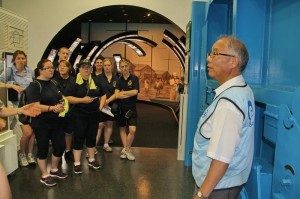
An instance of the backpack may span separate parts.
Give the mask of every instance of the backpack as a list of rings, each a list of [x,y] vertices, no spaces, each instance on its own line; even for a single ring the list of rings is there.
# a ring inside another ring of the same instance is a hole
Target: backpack
[[[19,102],[18,107],[23,107],[23,106],[28,104],[27,99],[26,92],[27,88],[26,88],[21,95],[19,99]],[[30,124],[31,122],[31,117],[29,116],[23,115],[25,114],[20,114],[19,117],[19,121],[23,124]],[[39,85],[40,93],[41,95],[42,90],[42,86],[39,81],[35,80],[32,82],[31,83],[39,84],[37,85]],[[56,87],[58,83],[54,80],[51,79],[50,81],[51,81]]]
[[[21,95],[19,99],[19,102],[18,107],[23,107],[23,106],[28,104],[27,99],[26,92],[27,88],[26,88]],[[20,114],[19,117],[19,121],[23,124],[27,124],[31,123],[31,117],[29,116],[23,115],[25,114]],[[42,87],[40,83],[36,80],[35,80],[31,83],[35,83],[38,84],[40,89],[40,94],[42,91]]]

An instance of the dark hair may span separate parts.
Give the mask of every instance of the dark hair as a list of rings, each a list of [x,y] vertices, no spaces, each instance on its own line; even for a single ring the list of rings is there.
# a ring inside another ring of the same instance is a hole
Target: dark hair
[[[41,70],[44,66],[45,63],[50,62],[51,62],[51,61],[47,59],[43,59],[39,61],[37,65],[37,69]]]
[[[95,59],[95,60],[99,59],[104,60],[104,57],[100,55]]]
[[[17,56],[21,54],[22,55],[24,55],[27,60],[27,56],[25,52],[21,50],[17,50],[13,53],[13,57],[11,63],[15,64],[15,60]]]

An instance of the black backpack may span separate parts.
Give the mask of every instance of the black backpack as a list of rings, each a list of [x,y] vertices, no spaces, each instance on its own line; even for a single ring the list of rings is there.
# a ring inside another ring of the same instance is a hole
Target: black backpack
[[[26,88],[21,95],[19,99],[19,102],[18,107],[23,107],[23,106],[28,104],[27,99],[26,92],[27,88]],[[27,124],[31,123],[31,117],[29,116],[27,116],[23,114],[19,114],[19,121],[23,124]],[[36,80],[35,79],[32,83],[38,84],[40,89],[40,94],[42,91],[42,87],[40,83]]]

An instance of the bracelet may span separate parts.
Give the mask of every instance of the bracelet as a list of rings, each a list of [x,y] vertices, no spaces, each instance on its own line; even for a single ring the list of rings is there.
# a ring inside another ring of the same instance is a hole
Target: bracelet
[[[48,106],[48,112],[50,112],[50,110],[51,106]]]

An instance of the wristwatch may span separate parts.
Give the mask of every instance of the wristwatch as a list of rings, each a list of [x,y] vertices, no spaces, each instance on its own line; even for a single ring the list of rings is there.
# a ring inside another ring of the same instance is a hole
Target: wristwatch
[[[201,199],[208,199],[208,197],[204,197],[201,191],[198,191],[197,196]]]

